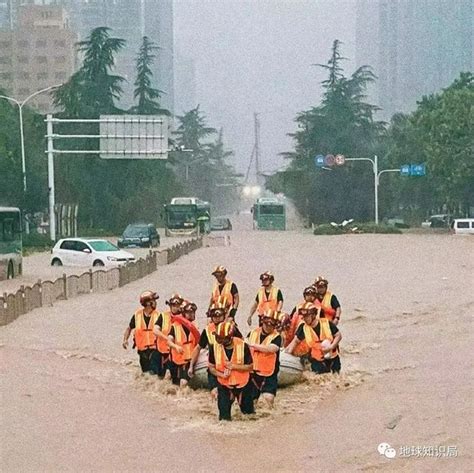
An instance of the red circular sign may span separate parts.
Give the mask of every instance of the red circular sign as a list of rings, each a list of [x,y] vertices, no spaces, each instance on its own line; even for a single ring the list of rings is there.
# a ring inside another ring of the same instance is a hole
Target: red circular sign
[[[325,156],[325,165],[329,166],[333,166],[335,163],[335,159],[334,155],[330,154],[329,154]]]

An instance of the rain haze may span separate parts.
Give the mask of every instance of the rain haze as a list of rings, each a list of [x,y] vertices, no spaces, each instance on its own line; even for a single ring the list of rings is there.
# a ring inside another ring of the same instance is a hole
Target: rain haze
[[[293,145],[287,134],[295,129],[294,119],[297,113],[318,104],[320,93],[320,83],[325,77],[325,71],[311,64],[327,63],[334,38],[343,41],[343,53],[349,60],[345,62],[346,71],[352,73],[354,64],[355,1],[260,0],[254,1],[234,0],[181,1],[175,2],[175,42],[177,54],[193,58],[196,72],[196,101],[207,115],[210,125],[224,128],[224,138],[229,148],[235,152],[234,162],[238,172],[246,172],[254,141],[253,112],[260,112],[261,132],[261,171],[277,170],[284,162],[279,153],[291,150]]]

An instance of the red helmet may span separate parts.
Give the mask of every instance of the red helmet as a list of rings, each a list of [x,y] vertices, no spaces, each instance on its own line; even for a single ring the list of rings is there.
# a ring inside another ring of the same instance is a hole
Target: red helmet
[[[305,302],[305,303],[301,305],[298,309],[298,314],[303,316],[308,314],[317,315],[319,314],[320,308],[310,302]]]
[[[157,293],[150,290],[146,290],[140,294],[140,299],[139,297],[140,304],[145,307],[147,303],[157,300],[159,297]]]
[[[181,305],[183,302],[183,297],[177,293],[174,293],[166,303],[166,304],[170,306],[173,305]]]
[[[183,301],[182,306],[183,313],[184,312],[192,311],[196,312],[197,310],[197,306],[194,302],[188,301]]]
[[[262,281],[266,279],[269,279],[272,283],[274,280],[274,276],[270,271],[266,271],[260,275],[260,280]]]
[[[328,281],[325,277],[321,276],[318,276],[315,281],[314,280],[313,286],[317,287],[328,286]]]
[[[234,335],[235,330],[235,326],[234,322],[228,321],[227,322],[223,322],[219,323],[216,329],[215,335],[219,337],[226,338],[235,336]]]
[[[214,275],[218,274],[219,273],[223,273],[221,274],[227,275],[227,270],[224,266],[220,265],[214,268],[211,274]]]

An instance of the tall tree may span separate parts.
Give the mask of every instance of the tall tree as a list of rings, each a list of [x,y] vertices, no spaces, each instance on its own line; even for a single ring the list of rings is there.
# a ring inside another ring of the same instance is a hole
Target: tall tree
[[[159,100],[163,92],[156,88],[152,87],[152,76],[153,78],[152,66],[156,57],[154,53],[159,49],[147,36],[143,36],[142,43],[136,61],[136,68],[137,74],[135,82],[134,97],[138,102],[136,106],[130,110],[134,113],[142,115],[164,113],[160,107]]]
[[[120,112],[114,102],[119,99],[122,93],[121,83],[125,80],[122,76],[111,74],[115,64],[115,56],[125,45],[125,40],[110,36],[110,29],[106,27],[96,27],[85,40],[77,43],[78,51],[82,54],[83,62],[81,67],[70,79],[66,84],[56,90],[55,95],[55,104],[63,109],[68,116],[94,117],[103,114],[110,114]]]
[[[298,114],[296,118],[297,131],[289,135],[295,140],[295,148],[293,152],[283,154],[291,161],[287,170],[268,180],[268,187],[275,192],[283,192],[293,199],[300,212],[312,221],[317,222],[350,217],[365,220],[371,219],[373,215],[373,174],[367,165],[347,165],[342,168],[333,168],[332,172],[316,169],[313,158],[318,154],[334,154],[339,153],[352,157],[371,157],[377,148],[380,135],[384,127],[383,123],[375,121],[373,115],[376,107],[365,102],[365,89],[375,78],[369,66],[361,66],[349,77],[345,77],[341,63],[345,59],[340,52],[341,42],[335,39],[332,47],[331,56],[326,65],[315,64],[328,71],[328,78],[322,82],[323,92],[322,99],[320,104]]]

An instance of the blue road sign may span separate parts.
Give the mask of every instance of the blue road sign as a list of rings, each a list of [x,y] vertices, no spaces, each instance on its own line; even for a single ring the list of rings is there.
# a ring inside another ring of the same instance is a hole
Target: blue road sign
[[[425,164],[413,164],[411,165],[410,174],[412,176],[422,176],[426,175],[426,168]]]
[[[405,164],[400,167],[400,174],[404,176],[409,176],[411,171],[411,165],[407,164]]]
[[[320,155],[315,156],[314,160],[317,167],[323,167],[325,164],[325,156],[320,154]]]

